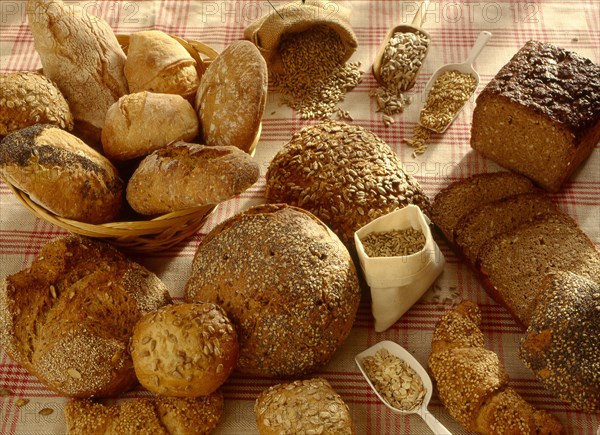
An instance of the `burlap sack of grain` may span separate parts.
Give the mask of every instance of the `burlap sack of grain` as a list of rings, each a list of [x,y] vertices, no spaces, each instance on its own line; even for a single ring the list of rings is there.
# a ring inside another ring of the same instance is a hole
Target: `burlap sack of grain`
[[[299,1],[287,3],[249,25],[244,32],[244,38],[253,42],[261,52],[266,61],[270,71],[283,74],[283,64],[278,50],[282,36],[289,33],[301,32],[317,25],[329,26],[337,32],[344,43],[345,49],[344,61],[348,60],[357,48],[358,44],[356,36],[350,25],[351,8],[346,6],[347,2],[318,0],[307,0],[303,3]]]

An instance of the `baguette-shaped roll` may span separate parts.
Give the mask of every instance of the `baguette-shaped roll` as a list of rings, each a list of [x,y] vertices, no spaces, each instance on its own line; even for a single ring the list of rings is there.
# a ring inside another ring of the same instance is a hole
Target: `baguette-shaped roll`
[[[246,190],[256,182],[259,176],[259,165],[247,154],[234,146],[207,146],[182,142],[177,142],[150,154],[144,159],[131,177],[127,186],[127,200],[133,209],[141,214],[150,215],[172,212],[189,208],[217,204],[233,197]]]
[[[67,402],[65,406],[65,415],[69,435],[139,434],[166,435],[205,435],[210,433],[218,424],[224,409],[223,394],[219,390],[209,395],[193,398],[157,397],[153,399],[135,399],[126,401],[119,404],[103,404],[87,399],[77,399]]]
[[[481,314],[477,305],[469,301],[465,301],[452,310],[445,313],[435,327],[432,342],[432,352],[427,363],[437,384],[440,399],[453,418],[468,430],[484,434],[559,434],[564,433],[562,425],[558,419],[544,410],[538,410],[524,400],[515,390],[508,386],[509,378],[497,355],[493,352],[484,348],[484,338],[479,326],[481,322]]]
[[[56,215],[82,222],[97,224],[112,221],[119,213],[123,200],[123,183],[116,169],[110,161],[75,136],[51,124],[37,124],[11,133],[0,142],[0,175],[17,188],[27,193],[33,201]]]
[[[55,82],[67,100],[76,121],[81,123],[80,127],[98,138],[108,109],[119,97],[129,92],[124,74],[124,68],[126,57],[110,26],[100,18],[91,15],[77,6],[67,6],[60,0],[29,0],[27,6],[27,14],[36,50],[39,54],[45,75]]]
[[[161,93],[153,93],[144,91],[123,96],[109,108],[101,137],[104,153],[108,158],[116,160],[126,160],[144,156],[176,140],[192,141],[198,134],[199,123],[197,115],[191,104],[181,96]]]
[[[154,30],[135,32],[130,35],[126,61],[124,71],[131,93],[143,91],[149,91],[159,93],[177,94],[192,100],[198,87],[200,80],[196,67],[196,62],[187,50],[175,39],[162,31]]]

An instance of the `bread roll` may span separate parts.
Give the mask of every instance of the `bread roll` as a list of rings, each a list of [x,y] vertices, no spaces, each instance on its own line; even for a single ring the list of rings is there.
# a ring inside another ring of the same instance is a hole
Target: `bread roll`
[[[265,61],[254,44],[248,41],[237,41],[228,46],[210,65],[202,76],[195,100],[195,106],[199,116],[204,143],[213,146],[234,146],[248,152],[259,130],[260,125],[266,102],[268,83],[268,75]]]
[[[67,102],[54,83],[43,75],[32,71],[26,72],[0,73],[0,88],[2,92],[0,100],[0,136],[4,136],[13,131],[38,123],[44,123],[53,124],[65,130],[73,130],[73,118]]]
[[[221,307],[211,303],[196,303],[166,306],[153,313],[147,315],[135,326],[131,346],[131,353],[136,374],[141,384],[151,391],[164,396],[193,397],[208,395],[218,389],[230,375],[237,362],[239,351],[237,333]]]
[[[347,337],[354,321],[360,298],[360,291],[356,270],[347,250],[339,240],[322,222],[304,210],[280,204],[255,206],[218,225],[200,242],[192,264],[192,273],[185,287],[185,301],[208,301],[221,305],[235,326],[240,340],[240,356],[237,367],[240,372],[265,376],[299,376],[313,371],[327,363]]]
[[[429,201],[416,179],[404,172],[401,163],[389,146],[375,135],[361,127],[334,121],[328,121],[301,129],[276,155],[270,163],[266,177],[266,196],[269,203],[285,203],[305,209],[313,213],[333,230],[347,246],[354,246],[353,239],[354,232],[376,218],[409,204],[415,204],[428,214]]]
[[[175,140],[192,141],[198,134],[198,118],[191,104],[182,97],[178,95],[150,93],[145,91],[123,96],[107,110],[106,121],[101,136],[104,152],[109,159],[120,160],[126,160],[147,155],[154,151],[163,147]]]
[[[471,129],[471,147],[508,169],[523,174],[548,191],[556,192],[588,157],[600,140],[600,66],[574,52],[543,42],[533,40],[527,42],[484,88],[477,98]]]
[[[155,435],[161,434],[168,435],[206,435],[212,432],[218,424],[223,412],[224,406],[223,396],[221,392],[217,391],[208,396],[190,399],[170,397],[158,397],[151,399],[138,399],[128,400],[119,404],[105,404],[94,402],[88,399],[75,399],[67,402],[64,409],[68,433],[72,435],[138,434],[143,433]]]
[[[319,434],[352,435],[356,433],[348,407],[343,400],[325,379],[319,378],[314,378],[275,385],[262,392],[257,399],[254,408],[260,435],[298,434]]]
[[[127,200],[133,209],[139,213],[149,215],[171,212],[188,208],[217,204],[225,200],[230,199],[244,191],[254,184],[259,176],[259,166],[249,155],[234,147],[210,147],[202,145],[177,142],[147,156],[139,165],[131,177],[127,186]]]
[[[519,357],[534,373],[539,381],[558,397],[569,403],[575,408],[589,413],[600,412],[600,284],[584,277],[570,272],[560,272],[547,275],[541,284],[541,299],[533,314],[526,336],[522,338]]]
[[[124,72],[129,86],[129,92],[134,93],[144,91],[181,95],[187,99],[191,99],[195,96],[200,80],[196,67],[196,62],[187,50],[175,39],[169,35],[159,30],[138,31],[130,35]]]
[[[47,124],[37,124],[14,132],[6,136],[0,143],[0,175],[17,188],[27,193],[32,200],[56,215],[82,222],[97,224],[113,221],[121,209],[123,201],[123,183],[116,169],[108,160],[75,136],[55,126]]]
[[[167,289],[157,276],[138,264],[128,259],[108,244],[76,236],[68,236],[56,239],[45,245],[30,267],[5,278],[0,286],[0,345],[10,356],[52,390],[62,395],[72,397],[105,397],[117,395],[137,383],[128,346],[135,324],[145,314],[171,302]]]
[[[465,301],[443,315],[435,327],[432,339],[432,351],[428,361],[429,368],[436,383],[440,399],[452,417],[468,430],[483,434],[505,435],[510,434],[561,434],[565,431],[559,420],[550,413],[535,408],[524,400],[515,390],[508,385],[509,378],[497,355],[484,347],[484,336],[480,329],[481,314],[477,305],[469,301]]]
[[[74,117],[82,129],[99,138],[108,108],[123,95],[128,93],[127,83],[123,72],[126,57],[109,25],[99,17],[92,16],[77,6],[67,6],[60,0],[28,0],[27,13],[29,24],[34,40],[35,48],[40,57],[45,76],[54,81],[68,102]]]

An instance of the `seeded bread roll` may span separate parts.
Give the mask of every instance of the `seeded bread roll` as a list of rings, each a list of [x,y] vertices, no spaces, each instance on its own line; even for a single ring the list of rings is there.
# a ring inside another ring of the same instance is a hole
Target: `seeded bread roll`
[[[7,354],[58,394],[71,397],[105,397],[117,395],[137,383],[128,346],[136,322],[145,314],[171,302],[167,289],[157,276],[138,264],[128,259],[108,244],[75,236],[67,236],[52,241],[45,246],[29,268],[5,278],[0,287],[0,344]]]
[[[454,242],[456,228],[460,220],[469,214],[479,206],[517,194],[535,191],[535,187],[527,178],[510,172],[502,171],[502,172],[478,174],[452,183],[437,194],[432,205],[431,214],[432,221],[441,230],[448,241]]]
[[[471,146],[485,156],[507,168],[525,175],[547,190],[558,191],[562,185],[589,155],[600,140],[600,66],[572,52],[550,44],[532,40],[526,43],[487,85],[477,98],[471,130]]]
[[[485,244],[481,249],[478,259],[479,271],[485,287],[494,298],[505,305],[519,323],[525,326],[529,325],[532,315],[542,298],[539,285],[548,272],[570,271],[600,282],[600,252],[570,217],[554,213],[542,216],[532,222],[521,225],[516,229],[496,237]]]
[[[69,435],[139,434],[190,435],[207,435],[213,431],[218,424],[223,412],[224,406],[223,395],[219,390],[209,395],[196,398],[157,397],[153,399],[135,399],[113,405],[98,403],[88,399],[74,399],[66,403],[64,411]]]
[[[347,404],[343,400],[325,379],[319,378],[314,378],[275,385],[262,392],[258,397],[254,407],[258,429],[260,435],[297,434],[321,434],[352,435],[356,433]]]
[[[27,193],[32,200],[56,215],[82,222],[97,224],[113,221],[120,211],[123,201],[123,183],[116,169],[110,161],[73,135],[51,124],[37,124],[14,132],[6,136],[0,143],[0,175],[17,188]]]
[[[539,291],[542,296],[533,314],[526,335],[521,341],[519,357],[534,373],[540,382],[557,396],[577,409],[590,413],[600,411],[600,321],[600,284],[589,279],[570,272],[559,272],[545,276]]]
[[[101,137],[104,152],[108,158],[116,160],[125,160],[148,155],[152,152],[163,147],[176,140],[192,141],[198,134],[198,119],[196,113],[190,103],[179,95],[153,93],[144,91],[123,96],[108,109],[104,126]]]
[[[333,121],[328,121],[301,130],[279,151],[270,164],[266,176],[266,201],[273,203],[285,203],[300,207],[313,213],[333,230],[347,246],[353,246],[353,236],[355,231],[376,218],[408,204],[416,204],[427,214],[429,210],[429,200],[416,180],[403,171],[400,161],[388,145],[372,133],[360,127]]]
[[[478,305],[465,300],[454,309],[446,312],[436,324],[432,339],[432,351],[428,360],[429,368],[436,383],[440,399],[452,417],[468,430],[483,434],[507,435],[505,434],[563,434],[564,430],[559,420],[551,414],[543,410],[538,410],[525,401],[517,392],[508,385],[509,378],[497,355],[484,347],[484,336],[480,329],[481,315]]]
[[[131,93],[146,91],[180,95],[189,100],[195,96],[200,80],[196,67],[196,61],[178,41],[169,35],[159,30],[148,30],[132,33],[129,37],[129,42],[124,72]]]
[[[247,154],[235,147],[206,146],[181,142],[176,142],[147,156],[138,166],[128,183],[126,197],[132,208],[141,214],[150,215],[215,204],[234,197],[249,188],[258,180],[260,169],[257,163]]]
[[[196,97],[195,106],[199,116],[204,143],[211,146],[234,146],[248,152],[259,130],[267,96],[268,78],[266,63],[257,48],[248,41],[237,41],[228,46],[210,65],[202,76]]]
[[[279,204],[255,206],[218,225],[203,238],[199,245],[192,264],[192,273],[185,287],[185,301],[208,301],[221,305],[235,326],[240,340],[240,356],[237,367],[240,372],[265,376],[300,376],[313,371],[327,363],[347,337],[354,321],[360,298],[360,290],[356,270],[348,251],[334,234],[320,221],[307,211]]]
[[[54,83],[43,75],[32,71],[26,72],[0,73],[0,89],[2,89],[2,95],[0,99],[0,136],[4,136],[13,131],[39,123],[53,124],[65,130],[72,130],[74,121],[67,102]]]
[[[87,131],[90,135],[99,139],[107,110],[120,97],[128,93],[128,86],[123,72],[126,57],[109,25],[100,18],[91,15],[78,6],[67,6],[60,0],[28,0],[27,5],[27,15],[36,50],[40,57],[45,76],[55,82],[68,102],[79,129]]]
[[[135,327],[132,339],[131,352],[136,375],[141,384],[151,391],[164,396],[193,397],[208,395],[218,389],[230,375],[237,362],[239,351],[237,334],[226,314],[219,306],[211,303],[196,303],[167,306],[145,316]]]

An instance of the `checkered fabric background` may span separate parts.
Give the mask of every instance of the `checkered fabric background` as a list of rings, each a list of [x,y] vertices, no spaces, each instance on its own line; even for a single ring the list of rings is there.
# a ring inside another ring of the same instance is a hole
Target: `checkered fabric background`
[[[494,35],[474,65],[482,77],[478,92],[528,39],[540,39],[572,50],[600,64],[600,0],[574,1],[431,1],[424,27],[432,37],[430,52],[413,91],[414,102],[390,127],[385,127],[368,92],[377,86],[370,69],[374,55],[388,28],[398,24],[410,24],[418,5],[416,1],[346,1],[353,11],[352,24],[360,45],[352,59],[362,62],[363,81],[347,95],[342,107],[354,117],[352,122],[375,132],[397,152],[407,172],[416,177],[431,197],[449,183],[475,173],[497,171],[498,167],[471,150],[469,144],[474,97],[444,135],[434,135],[426,153],[416,158],[411,157],[412,149],[403,145],[402,139],[411,135],[416,123],[421,91],[432,72],[443,64],[463,61],[480,31],[489,30]],[[359,434],[426,434],[431,433],[418,416],[400,416],[393,414],[379,402],[354,365],[354,355],[380,340],[394,340],[409,350],[424,365],[430,351],[431,334],[436,320],[451,306],[450,289],[456,288],[462,297],[474,300],[482,308],[484,332],[487,346],[498,354],[511,377],[511,385],[529,401],[556,414],[572,434],[594,434],[599,428],[600,416],[577,412],[546,392],[517,358],[518,343],[523,333],[504,309],[488,297],[472,274],[442,240],[439,245],[448,262],[435,290],[430,290],[397,324],[384,333],[375,333],[366,289],[354,327],[346,342],[326,367],[316,374],[327,378],[349,406]],[[219,51],[242,36],[243,29],[252,21],[274,11],[268,1],[232,1],[150,0],[144,1],[76,1],[89,12],[101,16],[120,34],[151,28],[206,43]],[[160,276],[176,298],[180,298],[190,271],[192,258],[199,240],[218,223],[249,206],[263,202],[266,170],[270,160],[296,130],[315,121],[302,121],[271,92],[265,112],[262,133],[255,157],[261,164],[261,179],[239,197],[221,204],[202,229],[185,244],[136,259]],[[51,392],[0,350],[0,387],[11,390],[11,396],[0,398],[0,434],[64,434],[66,430],[63,409],[65,399]],[[0,278],[27,267],[45,243],[65,232],[51,224],[33,217],[13,196],[8,187],[0,181]],[[574,177],[554,198],[565,212],[572,216],[595,243],[600,245],[600,148],[597,144],[593,153]],[[38,69],[40,64],[25,17],[25,1],[1,0],[0,5],[0,71],[5,72]],[[226,400],[225,414],[215,433],[237,435],[257,433],[253,407],[257,394],[278,380],[234,375],[223,387]],[[455,434],[466,433],[449,416],[434,393],[429,410]],[[146,396],[141,388],[127,393],[125,397]],[[39,415],[39,410],[48,407],[55,411],[47,416]],[[24,407],[15,406],[19,398],[30,399]],[[273,0],[272,6],[281,6],[283,2]]]

